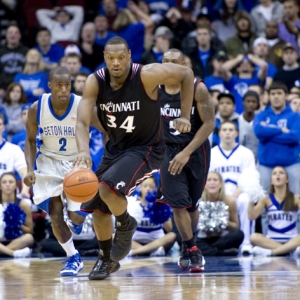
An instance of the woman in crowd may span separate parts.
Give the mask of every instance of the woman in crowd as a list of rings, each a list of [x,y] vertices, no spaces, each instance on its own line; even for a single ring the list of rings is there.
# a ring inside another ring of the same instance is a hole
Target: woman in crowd
[[[17,258],[29,257],[31,254],[29,247],[33,245],[34,241],[32,234],[33,230],[33,224],[30,206],[28,201],[17,197],[17,180],[13,173],[7,172],[9,173],[3,173],[0,179],[0,253]]]
[[[200,201],[208,201],[212,202],[221,201],[225,203],[228,207],[229,217],[226,229],[220,232],[215,233],[213,232],[207,232],[199,230],[197,236],[196,243],[199,249],[201,249],[203,256],[236,255],[238,252],[239,247],[242,243],[244,238],[244,234],[239,228],[239,224],[236,205],[235,202],[226,196],[225,195],[225,190],[224,183],[222,177],[219,173],[215,172],[209,172],[205,188]]]
[[[266,208],[268,224],[268,230],[267,237],[259,233],[255,233],[251,235],[250,240],[254,246],[253,251],[253,255],[272,256],[287,254],[295,251],[300,253],[299,249],[296,248],[300,246],[300,236],[297,230],[297,222],[298,210],[300,207],[299,195],[294,195],[289,189],[288,176],[284,168],[279,165],[272,170],[271,179],[271,190],[269,195],[262,199],[254,207],[254,203],[250,202],[248,209],[248,215],[250,220],[254,220],[259,217],[264,209]]]

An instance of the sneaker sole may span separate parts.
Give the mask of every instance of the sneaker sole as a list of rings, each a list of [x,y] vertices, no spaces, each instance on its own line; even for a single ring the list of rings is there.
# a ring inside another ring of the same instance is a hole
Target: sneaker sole
[[[62,277],[71,276],[77,276],[78,272],[82,270],[84,266],[83,267],[83,263],[82,262],[82,267],[81,265],[79,269],[76,273],[76,271],[62,272],[64,273],[60,272],[60,274]]]
[[[187,265],[187,267],[183,267],[180,263],[180,256],[178,259],[178,263],[177,263],[179,268],[182,270],[188,270],[189,269]]]
[[[189,269],[189,272],[192,273],[196,273],[204,271],[204,267],[193,267]]]
[[[117,262],[121,260],[126,257],[129,253],[131,249],[132,243],[132,238],[131,236],[131,241],[129,246],[127,250],[120,255],[118,256],[114,256],[113,253],[113,248],[115,248],[113,244],[112,247],[110,258],[112,261]],[[135,219],[135,225],[133,229],[132,230],[132,237],[133,235],[136,230],[137,226],[137,223]]]
[[[110,266],[108,275],[104,276],[97,275],[95,276],[90,276],[89,274],[88,279],[91,280],[103,280],[109,276],[110,274],[115,272],[119,270],[121,266],[118,262],[112,262],[114,263]]]

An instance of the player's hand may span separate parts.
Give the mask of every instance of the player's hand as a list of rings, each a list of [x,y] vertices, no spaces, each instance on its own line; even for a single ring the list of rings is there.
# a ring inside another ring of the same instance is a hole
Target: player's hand
[[[180,118],[174,119],[173,124],[173,128],[178,131],[182,133],[189,132],[190,132],[191,128],[191,126],[190,122],[187,118],[181,117]]]
[[[179,153],[173,158],[173,160],[169,162],[169,164],[168,171],[173,175],[180,174],[183,168],[189,160],[190,156],[183,151]]]
[[[92,161],[89,153],[81,152],[73,162],[73,168],[79,167],[80,168],[87,168],[91,169],[92,167]]]
[[[25,176],[23,180],[25,185],[29,187],[35,184],[36,178],[34,171],[29,171],[31,172],[28,172]]]

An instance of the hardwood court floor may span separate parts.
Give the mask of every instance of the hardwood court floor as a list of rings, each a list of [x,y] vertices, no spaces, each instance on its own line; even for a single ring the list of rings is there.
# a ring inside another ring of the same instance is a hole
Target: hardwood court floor
[[[119,300],[184,300],[263,300],[267,299],[278,300],[300,300],[300,261],[292,258],[255,258],[249,257],[233,258],[207,257],[205,273],[197,274],[192,274],[178,269],[175,258],[154,258],[126,259],[122,261],[122,268],[108,279],[101,281],[89,281],[87,276],[94,263],[94,259],[84,260],[85,266],[78,277],[59,277],[59,271],[62,266],[62,259],[40,259],[36,258],[20,260],[0,260],[0,300],[42,300],[46,299],[57,300],[88,300],[92,299]]]

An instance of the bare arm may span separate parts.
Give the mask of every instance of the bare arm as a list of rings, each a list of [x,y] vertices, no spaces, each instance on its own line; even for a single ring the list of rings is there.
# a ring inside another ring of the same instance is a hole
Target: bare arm
[[[190,120],[190,112],[192,107],[194,86],[194,76],[193,72],[190,68],[183,66],[171,63],[167,63],[161,64],[155,63],[153,64],[145,65],[142,69],[141,74],[141,78],[146,91],[148,95],[151,99],[157,99],[158,91],[158,85],[172,85],[181,84],[181,117]],[[177,130],[177,128],[173,128]]]
[[[249,54],[248,57],[251,62],[256,65],[260,68],[258,73],[257,75],[260,80],[260,81],[264,81],[266,79],[268,68],[268,64],[263,60],[251,54]]]
[[[78,105],[77,116],[76,128],[75,135],[79,155],[72,164],[75,166],[85,165],[89,168],[91,168],[92,164],[90,156],[89,143],[89,129],[93,116],[94,112],[94,108],[98,93],[98,84],[96,78],[92,73],[88,78],[85,85],[82,98]]]
[[[154,22],[151,20],[150,16],[149,16],[142,11],[134,2],[130,0],[130,1],[127,2],[127,5],[130,11],[136,15],[139,20],[143,22],[146,28],[148,28],[154,26]]]
[[[223,64],[222,69],[222,76],[223,78],[226,82],[230,80],[232,76],[232,74],[231,70],[237,66],[244,58],[244,56],[243,54],[239,54],[237,57],[227,61]]]
[[[97,113],[97,108],[95,105],[93,112],[91,123],[91,125],[97,129],[101,132],[106,133],[106,132],[103,128],[99,120]]]
[[[260,200],[259,201],[256,205],[255,207],[254,204],[252,201],[249,201],[248,210],[248,216],[249,220],[254,220],[258,218],[261,214],[263,210],[266,206],[266,202],[268,198],[268,196],[266,196],[266,197]]]
[[[23,233],[32,233],[33,231],[33,225],[32,214],[29,206],[27,202],[23,200],[22,202],[21,200],[20,207],[22,208],[26,215],[26,219],[25,224],[21,226],[22,228]]]
[[[237,209],[235,201],[229,198],[226,199],[227,204],[229,207],[229,213],[230,215],[228,224],[227,229],[229,230],[238,229],[239,227],[239,222],[238,218]]]

